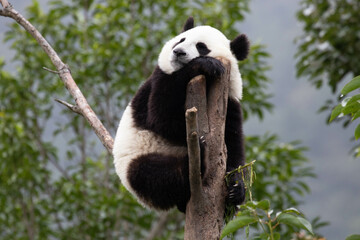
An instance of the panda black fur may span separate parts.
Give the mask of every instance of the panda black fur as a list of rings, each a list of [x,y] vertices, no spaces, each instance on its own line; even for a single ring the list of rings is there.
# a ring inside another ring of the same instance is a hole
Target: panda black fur
[[[184,26],[183,32],[166,43],[159,56],[158,65],[152,74],[140,88],[124,112],[116,135],[113,152],[116,171],[125,187],[138,198],[143,205],[160,210],[166,210],[176,205],[180,211],[185,212],[186,205],[190,197],[187,148],[186,143],[185,109],[186,88],[189,81],[197,75],[204,74],[209,84],[224,71],[222,64],[214,57],[223,57],[231,61],[230,86],[225,131],[225,141],[228,153],[227,166],[227,172],[245,163],[244,146],[242,132],[242,116],[240,102],[242,91],[242,81],[236,60],[246,59],[249,49],[249,44],[245,35],[240,35],[231,42],[218,30],[209,26],[202,26],[194,27],[194,20],[190,17]],[[234,177],[228,190],[227,203],[235,205],[241,204],[244,199],[245,191],[240,175]]]

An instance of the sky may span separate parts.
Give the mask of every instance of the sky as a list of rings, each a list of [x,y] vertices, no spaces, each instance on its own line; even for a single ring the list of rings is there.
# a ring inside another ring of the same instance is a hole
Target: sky
[[[350,139],[353,135],[353,127],[344,130],[340,124],[326,125],[326,114],[318,114],[317,111],[327,99],[333,98],[328,88],[317,90],[305,79],[296,79],[296,73],[294,56],[296,52],[295,38],[302,34],[301,24],[297,20],[295,14],[299,8],[300,0],[252,0],[250,6],[251,12],[247,14],[245,20],[240,26],[241,33],[247,34],[251,42],[259,42],[265,45],[267,50],[271,55],[268,63],[272,68],[267,74],[273,81],[269,88],[269,93],[275,95],[271,100],[275,107],[271,114],[266,114],[264,120],[251,119],[244,125],[244,133],[249,135],[262,134],[266,132],[278,134],[282,142],[289,142],[295,140],[301,140],[303,145],[309,148],[305,155],[312,161],[308,164],[313,167],[318,177],[308,181],[313,192],[304,198],[304,204],[299,207],[309,220],[319,215],[323,221],[328,221],[332,224],[319,230],[328,240],[344,239],[348,235],[360,232],[360,210],[359,206],[360,192],[360,175],[358,171],[360,167],[360,159],[353,159],[349,153],[352,146]],[[13,23],[11,19],[0,18],[0,41],[7,29],[6,24]],[[12,56],[8,49],[8,45],[0,44],[0,57]],[[13,1],[16,9],[22,12],[29,1]]]

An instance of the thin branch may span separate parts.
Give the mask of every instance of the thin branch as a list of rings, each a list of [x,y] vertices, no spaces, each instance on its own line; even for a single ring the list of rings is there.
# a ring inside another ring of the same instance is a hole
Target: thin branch
[[[19,200],[22,212],[22,218],[24,222],[25,227],[26,225],[27,234],[30,240],[36,239],[35,238],[35,226],[34,226],[29,218],[30,218],[30,214],[26,205],[22,197],[20,197]]]
[[[59,72],[57,71],[55,71],[45,67],[43,67],[43,69],[50,72],[55,74],[59,74]]]
[[[86,99],[78,87],[73,78],[70,71],[69,67],[65,64],[64,64],[55,51],[45,39],[30,22],[26,20],[23,16],[8,4],[7,0],[0,0],[0,2],[5,9],[0,10],[0,15],[2,16],[9,17],[13,19],[17,22],[27,31],[31,34],[43,49],[49,57],[56,68],[61,79],[69,92],[75,100],[76,105],[79,109],[79,113],[86,119],[93,129],[98,137],[101,141],[110,154],[112,152],[113,144],[113,139],[107,130],[103,125],[89,105]]]
[[[200,201],[202,198],[202,192],[201,169],[200,148],[199,143],[197,117],[197,110],[194,106],[193,108],[186,110],[186,123],[187,141],[189,161],[189,177],[191,196],[196,201]]]
[[[158,222],[155,224],[154,224],[149,234],[146,239],[147,240],[152,240],[156,238],[164,227],[165,226],[170,215],[170,211],[166,211],[161,213]]]
[[[12,7],[10,3],[6,0],[0,0],[0,3],[3,7],[7,9]]]
[[[81,115],[82,114],[81,111],[77,105],[73,105],[68,103],[64,101],[59,99],[55,99],[55,101],[60,102],[58,103],[62,104],[68,108],[72,111],[76,113]]]
[[[256,161],[257,160],[254,160],[244,165],[241,165],[237,168],[236,168],[233,170],[229,172],[227,172],[225,177],[226,177],[230,176],[236,172],[239,172],[248,167],[253,165]]]

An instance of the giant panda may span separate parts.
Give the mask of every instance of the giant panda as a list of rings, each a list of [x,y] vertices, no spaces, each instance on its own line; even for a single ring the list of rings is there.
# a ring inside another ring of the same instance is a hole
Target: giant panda
[[[189,81],[194,77],[202,74],[206,76],[207,85],[211,85],[211,81],[224,72],[224,67],[216,57],[222,57],[227,59],[231,62],[230,84],[227,114],[225,126],[225,142],[227,149],[227,171],[230,171],[244,164],[244,145],[242,129],[242,113],[240,103],[242,95],[242,81],[238,66],[237,60],[243,60],[247,57],[249,50],[249,43],[245,35],[240,35],[230,42],[219,30],[209,26],[202,26],[194,27],[194,21],[191,16],[185,23],[182,33],[168,41],[163,47],[158,58],[158,64],[152,74],[139,89],[130,103],[125,109],[116,134],[113,151],[115,169],[123,185],[135,196],[142,205],[158,210],[166,210],[176,206],[180,211],[185,212],[187,203],[190,198],[190,193],[186,136],[185,109],[186,88]],[[231,179],[226,200],[227,204],[234,206],[242,203],[245,195],[245,189],[239,173]]]

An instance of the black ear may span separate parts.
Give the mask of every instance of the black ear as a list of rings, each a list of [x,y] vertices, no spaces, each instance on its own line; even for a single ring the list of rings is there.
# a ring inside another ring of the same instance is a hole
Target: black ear
[[[231,50],[238,60],[243,60],[247,58],[249,52],[249,48],[250,44],[246,35],[242,34],[238,36],[233,40],[232,40],[230,44],[230,48]]]
[[[194,27],[194,21],[193,17],[190,16],[187,20],[185,24],[184,25],[182,32],[184,32]]]

